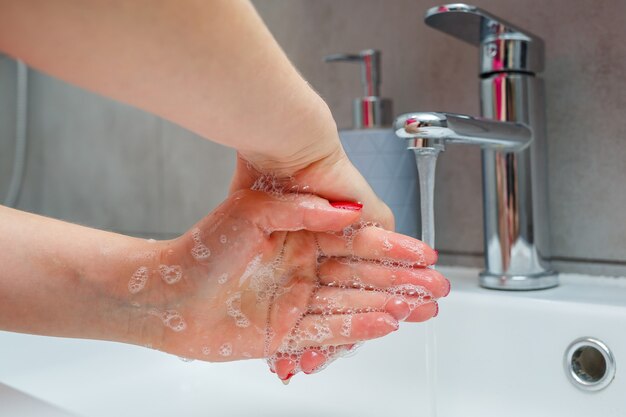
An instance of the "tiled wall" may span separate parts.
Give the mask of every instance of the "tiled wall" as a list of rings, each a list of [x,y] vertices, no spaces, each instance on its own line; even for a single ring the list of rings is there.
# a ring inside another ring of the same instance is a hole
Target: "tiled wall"
[[[0,55],[0,158],[0,204],[4,201],[6,192],[8,188],[12,169],[12,163],[14,152],[15,119],[16,113],[15,105],[16,85],[16,67],[13,61]]]
[[[19,204],[19,208],[95,227],[136,235],[159,237],[170,237],[185,231],[222,201],[226,194],[235,159],[234,151],[200,138],[157,117],[95,95],[33,71],[30,73],[29,138],[28,158],[24,185]]]
[[[157,118],[91,94],[36,73],[31,73],[30,142],[26,183],[19,206],[25,209],[115,231],[144,235],[171,236],[190,226],[224,198],[234,161],[234,152],[199,138]],[[549,177],[553,254],[559,269],[614,274],[626,273],[626,69],[626,24],[626,1],[539,0],[483,0],[476,4],[545,38],[548,61],[545,73],[549,151]],[[341,127],[349,125],[351,99],[360,94],[357,66],[322,63],[323,54],[372,48],[383,50],[383,95],[394,99],[395,113],[417,110],[443,110],[478,115],[477,50],[423,25],[423,12],[435,3],[420,0],[254,0],[255,5],[295,65],[329,103]],[[445,262],[479,264],[482,250],[482,219],[479,150],[450,146],[440,161],[437,183],[437,230],[439,246]],[[0,140],[0,193],[3,189],[10,144]],[[0,87],[4,93],[13,87],[5,81],[11,70],[0,62]],[[0,127],[7,117],[5,98],[0,96]],[[3,137],[9,128],[1,127]]]

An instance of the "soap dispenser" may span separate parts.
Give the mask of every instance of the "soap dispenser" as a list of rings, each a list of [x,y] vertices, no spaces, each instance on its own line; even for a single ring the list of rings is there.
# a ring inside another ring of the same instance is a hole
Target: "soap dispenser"
[[[381,74],[381,54],[379,50],[368,49],[356,54],[345,53],[325,56],[325,62],[352,62],[361,64],[361,81],[364,92],[363,96],[353,100],[353,128],[339,131],[341,142],[350,160],[366,179],[374,191],[390,208],[394,214],[396,225],[396,231],[416,238],[420,229],[418,185],[418,176],[415,162],[412,153],[406,151],[405,144],[397,140],[391,128],[392,116],[392,100],[380,98]]]
[[[324,58],[325,62],[353,62],[361,64],[361,83],[363,88],[364,96],[354,99],[353,104],[353,129],[374,128],[386,126],[390,126],[392,121],[392,104],[391,100],[380,97],[381,72],[380,64],[381,58],[380,51],[372,49],[366,49],[357,54],[344,53],[329,55]]]

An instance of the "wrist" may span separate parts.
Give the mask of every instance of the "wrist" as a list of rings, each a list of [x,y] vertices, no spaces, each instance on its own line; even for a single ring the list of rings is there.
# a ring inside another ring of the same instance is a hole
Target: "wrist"
[[[80,285],[86,303],[92,305],[85,317],[90,323],[92,333],[83,337],[102,339],[141,345],[149,345],[159,327],[155,325],[158,321],[150,318],[149,313],[152,309],[157,308],[160,301],[158,282],[155,282],[164,242],[134,238],[121,235],[114,235],[99,243],[97,259],[77,266],[85,280]]]
[[[257,151],[240,150],[240,155],[261,173],[271,173],[278,176],[289,176],[317,162],[343,153],[337,130],[337,126],[327,105],[320,97],[315,94],[309,102],[310,104],[305,111],[293,112],[295,115],[288,118],[283,125],[280,134],[285,140],[275,149],[264,149]]]

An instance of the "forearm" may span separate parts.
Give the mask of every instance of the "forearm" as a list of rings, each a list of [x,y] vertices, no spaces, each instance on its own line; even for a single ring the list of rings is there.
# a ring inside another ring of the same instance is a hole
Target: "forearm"
[[[147,244],[142,240],[66,223],[0,206],[0,311],[0,329],[4,330],[49,335],[113,340],[139,344],[145,330],[143,321],[138,318],[141,313],[140,309],[131,304],[128,282],[139,263],[158,263],[158,252],[146,250]]]
[[[41,70],[86,88],[134,105],[173,121],[205,137],[235,148],[259,161],[287,161],[291,167],[296,166],[299,158],[304,157],[310,163],[312,147],[322,157],[338,148],[334,122],[326,105],[301,77],[290,63],[248,1],[244,0],[137,0],[133,1],[89,0],[0,0],[0,48]]]

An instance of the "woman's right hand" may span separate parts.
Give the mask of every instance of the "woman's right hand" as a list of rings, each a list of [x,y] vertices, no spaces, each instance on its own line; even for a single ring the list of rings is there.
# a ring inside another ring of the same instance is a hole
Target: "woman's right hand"
[[[440,273],[426,267],[436,262],[437,254],[420,241],[373,226],[359,223],[360,211],[335,208],[326,200],[313,195],[272,195],[257,191],[246,190],[234,193],[217,209],[180,238],[158,244],[158,259],[149,266],[139,265],[128,283],[132,301],[142,313],[146,328],[144,344],[184,357],[213,361],[227,361],[251,358],[266,358],[279,377],[284,380],[301,370],[309,374],[355,343],[383,336],[397,329],[399,320],[423,321],[437,314],[436,299],[447,294],[450,285]]]

